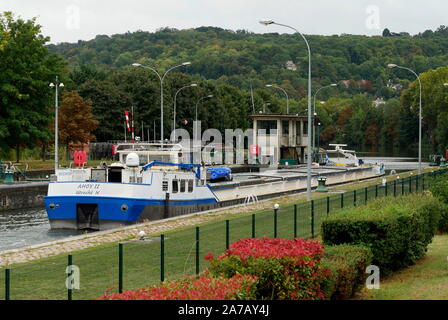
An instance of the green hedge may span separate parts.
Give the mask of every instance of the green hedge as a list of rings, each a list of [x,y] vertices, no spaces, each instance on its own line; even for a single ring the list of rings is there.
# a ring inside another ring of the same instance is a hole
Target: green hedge
[[[448,233],[448,175],[443,175],[436,178],[430,178],[428,182],[429,184],[429,189],[432,194],[439,199],[446,205],[445,210],[442,211],[438,227],[438,231],[442,233]]]
[[[322,236],[325,245],[351,244],[362,245],[371,248],[373,255],[372,264],[379,266],[382,274],[386,275],[394,271],[413,264],[425,254],[428,244],[431,242],[439,222],[440,214],[445,208],[444,204],[428,192],[393,198],[388,197],[375,200],[364,206],[347,209],[325,219],[322,223]]]
[[[371,250],[365,246],[357,245],[345,245],[329,246],[325,246],[325,254],[322,261],[323,267],[331,270],[331,276],[324,282],[323,287],[324,292],[327,299],[347,299],[352,297],[365,283],[367,277],[366,270],[367,266],[371,265],[373,256]]]

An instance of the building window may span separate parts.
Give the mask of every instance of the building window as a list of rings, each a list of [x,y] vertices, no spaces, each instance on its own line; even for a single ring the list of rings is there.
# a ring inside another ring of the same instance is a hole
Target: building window
[[[177,193],[178,191],[178,180],[172,180],[172,193]]]
[[[285,120],[283,120],[282,123],[282,134],[285,135],[289,135],[289,121]]]
[[[307,135],[308,133],[308,121],[304,121],[303,124],[303,135]]]
[[[258,130],[265,130],[265,134],[274,134],[274,132],[272,131],[277,129],[277,121],[275,120],[258,120],[257,122],[257,126]]]

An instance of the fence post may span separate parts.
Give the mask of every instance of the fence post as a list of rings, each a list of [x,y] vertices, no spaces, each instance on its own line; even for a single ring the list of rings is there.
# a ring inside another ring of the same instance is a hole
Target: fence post
[[[294,238],[297,238],[297,204],[294,204]]]
[[[378,185],[375,185],[375,198],[379,197],[378,196]]]
[[[200,228],[198,227],[196,227],[196,275],[199,275],[199,258],[200,254],[199,253],[200,247],[199,243],[200,239],[199,234],[200,236]]]
[[[5,270],[5,300],[10,300],[10,269],[8,268],[6,269]]]
[[[386,180],[385,189],[385,197],[389,196],[388,195],[388,183]]]
[[[255,238],[256,236],[256,232],[255,225],[256,221],[255,214],[252,214],[252,238]]]
[[[162,283],[165,279],[165,275],[164,277],[165,271],[165,262],[164,264],[165,258],[165,236],[166,235],[162,234],[160,236],[160,256],[160,269],[161,271],[160,276],[160,280]]]
[[[420,191],[419,190],[419,175],[417,175],[416,178],[416,192]]]
[[[365,187],[365,197],[364,201],[365,199],[365,204],[367,204],[368,200],[368,187]]]
[[[67,293],[68,297],[67,295],[68,300],[72,300],[72,290],[70,284],[67,289],[68,290]],[[72,256],[70,253],[68,256],[68,267],[70,268],[72,265]],[[69,277],[71,275],[70,273]]]
[[[412,176],[409,176],[409,193],[412,193]]]
[[[228,220],[226,220],[226,249],[230,248],[229,247],[230,241],[230,221]]]
[[[357,196],[356,188],[353,193],[353,195],[354,193],[353,204],[356,208]]]
[[[424,180],[425,176],[425,172],[422,176],[422,190],[425,190],[425,182]]]
[[[327,196],[326,201],[327,205],[327,209],[326,214],[327,212],[327,217],[329,216],[330,210],[330,198],[331,197]]]
[[[344,193],[341,193],[341,199],[340,197],[341,203],[341,208],[345,207],[344,206]]]
[[[119,243],[118,250],[119,257],[118,262],[118,293],[120,293],[121,294],[123,290],[123,244],[121,243]]]
[[[313,239],[314,237],[314,200],[311,200],[311,235]]]
[[[404,195],[404,177],[403,179],[402,177],[401,182],[402,195]]]
[[[394,180],[393,183],[393,194],[395,198],[396,196],[396,180]]]
[[[278,208],[274,208],[274,238],[277,238],[277,228]]]

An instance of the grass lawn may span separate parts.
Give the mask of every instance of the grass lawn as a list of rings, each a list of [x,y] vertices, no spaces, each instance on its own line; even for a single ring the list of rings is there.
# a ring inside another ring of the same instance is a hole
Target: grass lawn
[[[416,299],[423,300],[448,300],[448,235],[436,235],[428,249],[427,255],[415,264],[388,277],[380,280],[380,289],[376,290],[375,289],[369,290],[365,287],[356,298],[366,300],[372,299],[381,300],[412,300]]]

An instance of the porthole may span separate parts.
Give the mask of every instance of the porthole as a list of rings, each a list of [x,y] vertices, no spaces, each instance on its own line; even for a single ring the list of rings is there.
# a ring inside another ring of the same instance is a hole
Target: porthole
[[[126,212],[128,210],[128,206],[126,204],[122,204],[121,209],[121,211]]]

